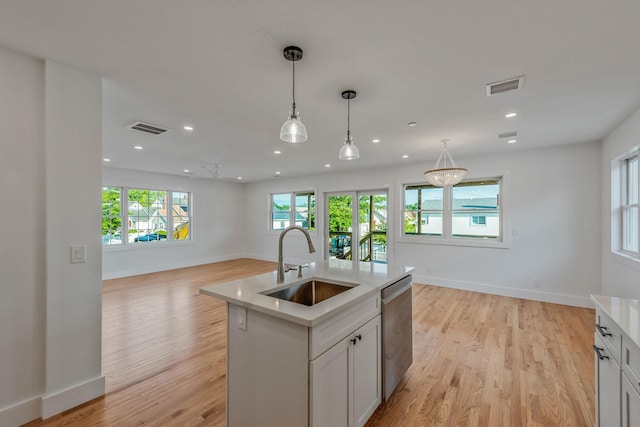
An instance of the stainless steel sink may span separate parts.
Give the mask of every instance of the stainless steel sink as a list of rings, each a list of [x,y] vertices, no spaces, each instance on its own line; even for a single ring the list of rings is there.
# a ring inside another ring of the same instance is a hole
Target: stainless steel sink
[[[302,282],[292,284],[274,291],[270,291],[260,292],[264,295],[292,302],[309,306],[319,303],[359,285],[355,283],[351,283],[331,281],[324,279],[313,278]]]

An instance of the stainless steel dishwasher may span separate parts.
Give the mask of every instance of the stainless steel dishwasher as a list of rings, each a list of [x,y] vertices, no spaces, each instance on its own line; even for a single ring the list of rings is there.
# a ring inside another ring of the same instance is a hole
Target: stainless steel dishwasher
[[[412,276],[409,275],[390,285],[382,290],[382,316],[383,392],[384,401],[389,398],[412,363],[412,280]]]

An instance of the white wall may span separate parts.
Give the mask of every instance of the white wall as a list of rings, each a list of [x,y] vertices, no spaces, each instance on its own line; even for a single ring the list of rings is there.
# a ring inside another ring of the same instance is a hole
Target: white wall
[[[107,279],[203,264],[242,257],[244,252],[244,184],[208,179],[192,179],[173,175],[131,171],[105,167],[103,171],[103,186],[121,186],[180,191],[187,191],[193,193],[193,224],[189,226],[193,240],[185,242],[152,242],[142,245],[115,246],[103,247],[103,278]]]
[[[46,359],[45,394],[43,398],[42,417],[46,418],[104,394],[105,388],[101,362],[101,318],[102,298],[101,267],[101,240],[97,232],[101,225],[101,184],[102,122],[102,78],[50,61],[45,62],[45,147],[46,225]],[[71,245],[86,245],[86,263],[71,263]]]
[[[0,211],[0,221],[3,237],[0,241],[0,269],[1,275],[0,296],[0,375],[0,425],[16,425],[28,421],[31,413],[39,414],[39,397],[44,390],[45,335],[44,330],[45,302],[45,220],[43,135],[44,127],[44,62],[13,53],[0,48],[0,198],[3,202],[3,207]]]
[[[16,54],[0,48],[0,198],[4,201],[0,216],[3,227],[0,257],[1,284],[0,289],[0,421],[1,426],[15,426],[41,416],[45,417],[77,405],[104,393],[104,381],[101,375],[101,261],[99,239],[96,229],[100,223],[99,199],[96,195],[100,188],[101,118],[101,79],[61,65]],[[88,263],[70,265],[70,248],[71,244],[87,244]]]
[[[627,261],[611,252],[611,161],[640,143],[640,109],[639,109],[624,121],[603,141],[601,158],[602,178],[602,229],[603,233],[602,246],[602,294],[640,299],[640,263]]]
[[[402,183],[424,182],[425,164],[409,164],[405,166],[339,174],[326,174],[303,178],[274,180],[248,184],[246,194],[247,233],[252,242],[248,250],[250,256],[263,259],[276,260],[278,233],[268,232],[269,193],[304,190],[315,188],[318,196],[318,213],[324,209],[323,193],[344,190],[367,190],[389,188],[389,224],[395,228],[390,235],[389,252],[391,262],[415,266],[416,281],[499,294],[590,307],[589,294],[600,292],[600,200],[600,143],[586,143],[555,148],[525,151],[470,158],[456,157],[457,163],[469,168],[469,177],[488,177],[506,173],[506,190],[502,200],[509,214],[508,233],[512,227],[519,229],[520,235],[511,237],[511,246],[507,249],[415,244],[399,241],[401,190]],[[285,261],[296,262],[322,259],[324,240],[319,232],[313,238],[318,253],[308,255],[301,233],[292,232],[285,239]],[[323,223],[319,213],[317,227],[322,230]],[[540,288],[534,288],[534,280],[539,280]]]

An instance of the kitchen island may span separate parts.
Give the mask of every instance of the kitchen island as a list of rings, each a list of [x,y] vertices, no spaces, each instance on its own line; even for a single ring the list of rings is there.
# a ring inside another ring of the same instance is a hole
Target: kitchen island
[[[286,273],[284,283],[278,284],[275,272],[202,288],[199,292],[227,301],[228,321],[227,422],[229,427],[243,426],[362,426],[381,402],[382,362],[381,337],[381,289],[411,275],[413,268],[364,262],[357,263],[341,260],[330,260],[312,264],[302,272],[304,277],[300,278],[297,271]],[[284,291],[302,286],[313,287],[313,297],[320,297],[324,288],[341,288],[341,292],[324,300],[307,305],[287,300]]]

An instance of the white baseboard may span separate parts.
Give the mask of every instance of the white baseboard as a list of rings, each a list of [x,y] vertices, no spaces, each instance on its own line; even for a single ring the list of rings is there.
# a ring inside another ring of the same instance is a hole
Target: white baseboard
[[[546,302],[594,309],[594,307],[588,296],[571,295],[537,290],[522,289],[499,286],[474,282],[456,281],[436,277],[413,275],[413,281],[417,283],[422,283],[437,286],[463,290],[473,291],[490,294]]]
[[[104,395],[105,393],[105,376],[100,377],[61,391],[48,395],[42,396],[42,410],[41,417],[45,419]]]
[[[16,427],[38,418],[41,416],[41,397],[40,396],[27,400],[5,408],[0,409],[0,426],[12,427]]]
[[[146,264],[131,268],[103,273],[102,280],[106,280],[132,276],[151,273],[189,267],[218,262],[231,260],[245,257],[244,254],[234,254],[217,257],[183,260],[171,263],[157,264]]]

